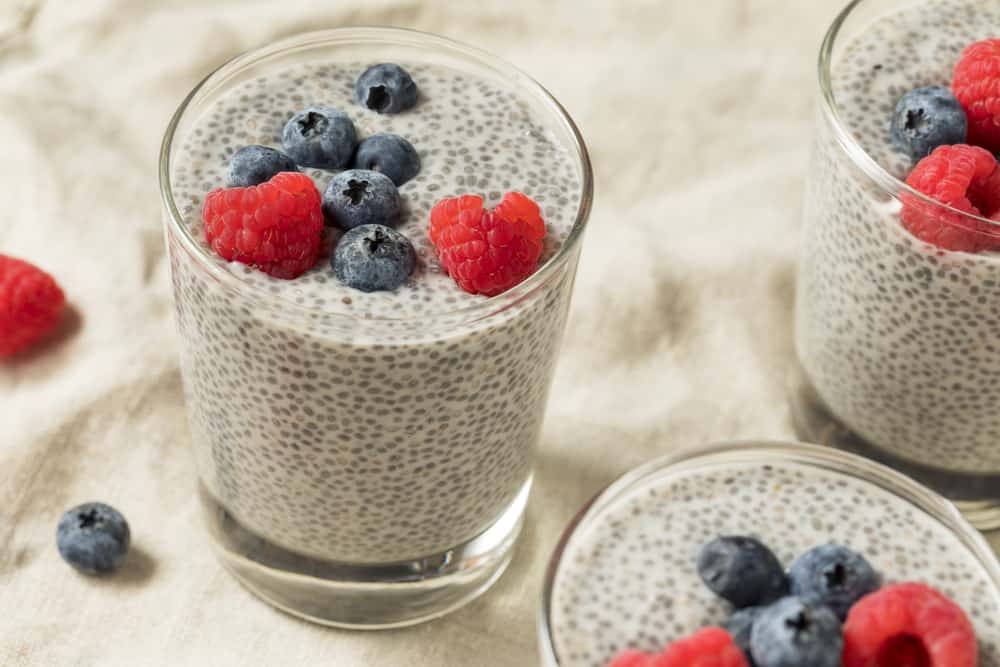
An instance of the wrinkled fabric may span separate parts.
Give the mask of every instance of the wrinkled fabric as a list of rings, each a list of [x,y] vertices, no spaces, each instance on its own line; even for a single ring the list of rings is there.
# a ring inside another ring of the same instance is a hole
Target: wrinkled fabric
[[[816,51],[836,7],[825,0],[705,0],[553,1],[251,0],[147,2],[143,0],[4,0],[0,10],[0,251],[32,260],[55,274],[74,309],[55,340],[0,370],[0,666],[372,665],[525,667],[537,663],[535,617],[547,559],[564,526],[588,498],[627,469],[658,455],[715,440],[792,437],[785,397],[786,377],[793,364],[791,318],[798,221],[811,135]],[[390,24],[440,32],[493,51],[530,72],[564,102],[588,139],[595,168],[597,196],[538,459],[536,484],[513,567],[490,593],[446,619],[411,629],[373,634],[330,631],[287,617],[253,598],[216,564],[196,510],[195,476],[185,423],[157,181],[157,151],[168,118],[194,84],[220,62],[248,48],[300,31],[351,24]],[[124,572],[106,581],[80,577],[60,561],[53,538],[59,514],[73,504],[98,498],[121,509],[131,521],[134,547]]]

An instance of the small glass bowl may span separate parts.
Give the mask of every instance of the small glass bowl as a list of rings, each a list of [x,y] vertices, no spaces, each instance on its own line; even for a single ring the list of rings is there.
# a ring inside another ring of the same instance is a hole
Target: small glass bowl
[[[726,619],[726,607],[698,581],[694,558],[702,544],[718,534],[746,533],[762,538],[787,565],[800,551],[825,542],[841,542],[860,550],[888,581],[922,580],[953,596],[973,618],[981,639],[980,667],[1000,667],[1000,563],[985,540],[946,499],[889,468],[843,451],[799,443],[736,442],[712,445],[659,458],[624,475],[591,500],[569,524],[551,558],[545,580],[538,623],[542,664],[548,667],[603,667],[612,656],[629,647],[654,652],[670,641]],[[584,594],[596,588],[602,599]],[[889,527],[901,532],[886,538]],[[631,528],[632,542],[623,541]]]

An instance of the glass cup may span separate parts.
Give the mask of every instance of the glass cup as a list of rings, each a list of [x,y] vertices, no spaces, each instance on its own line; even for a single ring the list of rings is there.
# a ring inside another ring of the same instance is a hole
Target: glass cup
[[[874,21],[895,12],[933,6],[905,0],[856,0],[839,15],[826,36],[819,59],[819,110],[805,205],[796,302],[795,342],[801,367],[793,379],[792,412],[801,438],[838,446],[876,459],[907,473],[958,503],[973,523],[983,529],[1000,527],[1000,346],[996,342],[1000,324],[1000,256],[990,252],[975,254],[946,243],[952,250],[922,241],[908,231],[925,222],[943,225],[942,239],[957,231],[974,247],[999,247],[1000,228],[995,222],[947,207],[910,188],[901,180],[910,168],[899,154],[876,161],[852,130],[873,119],[884,120],[885,138],[895,100],[910,88],[948,80],[902,80],[897,59],[873,53],[882,46],[852,48],[852,42]],[[868,68],[866,93],[839,83],[835,73],[845,67]],[[882,99],[880,77],[897,77]],[[936,52],[945,79],[953,65]],[[962,45],[949,43],[956,61]],[[867,95],[861,103],[853,95]]]
[[[912,480],[871,460],[827,447],[799,443],[731,442],[691,449],[651,461],[621,476],[582,508],[566,528],[550,560],[540,602],[538,627],[541,662],[546,667],[592,667],[605,664],[626,648],[658,653],[666,644],[725,621],[732,609],[703,585],[695,565],[700,547],[720,534],[749,534],[760,538],[786,564],[811,547],[831,542],[846,544],[862,552],[887,581],[922,580],[952,596],[971,616],[981,642],[981,666],[1000,666],[1000,631],[994,621],[1000,610],[1000,564],[986,542],[949,501]]]
[[[211,538],[225,566],[254,593],[288,612],[319,623],[352,628],[380,628],[412,624],[445,614],[487,590],[509,563],[531,485],[533,458],[566,316],[592,197],[592,173],[584,142],[568,114],[548,92],[522,72],[484,52],[432,35],[398,29],[352,28],[311,33],[285,39],[238,57],[206,77],[183,102],[167,128],[160,159],[160,182],[180,338],[181,361],[192,443],[200,479],[200,495]],[[302,62],[345,60],[369,62],[395,62],[445,67],[500,84],[519,97],[573,161],[583,196],[573,203],[576,223],[555,256],[524,282],[501,295],[470,306],[420,317],[362,319],[296,303],[241,280],[210,257],[203,240],[186,227],[173,187],[179,149],[192,137],[198,116],[243,81]],[[363,397],[373,382],[401,369],[390,410],[376,410],[369,401],[340,396],[318,405],[314,396],[353,377]]]

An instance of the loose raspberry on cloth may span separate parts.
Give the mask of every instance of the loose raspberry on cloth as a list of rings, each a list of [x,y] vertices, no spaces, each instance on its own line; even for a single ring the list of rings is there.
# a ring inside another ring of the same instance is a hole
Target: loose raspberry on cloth
[[[0,255],[0,358],[10,356],[25,350],[49,334],[57,326],[65,305],[65,296],[53,277],[39,268],[25,261],[5,255]]]

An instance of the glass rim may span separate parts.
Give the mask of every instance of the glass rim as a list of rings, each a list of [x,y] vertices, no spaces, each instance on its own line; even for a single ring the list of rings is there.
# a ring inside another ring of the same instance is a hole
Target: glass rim
[[[335,320],[359,321],[372,324],[432,321],[444,318],[464,317],[480,319],[502,311],[528,297],[554,279],[558,271],[572,256],[580,242],[590,217],[594,193],[594,176],[588,149],[578,127],[562,104],[541,84],[521,69],[482,49],[437,34],[405,28],[374,26],[342,27],[298,33],[243,52],[224,62],[201,79],[184,98],[170,119],[161,142],[159,154],[159,186],[162,204],[167,214],[169,228],[198,265],[221,283],[235,290],[253,293],[255,300],[278,305],[287,312],[318,315]],[[298,50],[316,46],[351,43],[420,46],[427,46],[469,58],[501,75],[515,86],[529,89],[545,107],[547,127],[555,123],[571,138],[571,157],[579,163],[581,190],[573,226],[559,249],[528,278],[505,292],[462,307],[405,317],[361,317],[295,302],[246,283],[212,259],[183,223],[174,195],[171,179],[171,152],[177,130],[186,113],[211,82],[243,67]]]
[[[552,619],[552,600],[556,579],[567,547],[577,532],[602,516],[604,511],[623,495],[653,476],[674,467],[703,462],[709,464],[720,458],[733,463],[778,461],[820,467],[840,474],[854,476],[912,504],[959,539],[965,547],[983,568],[995,590],[1000,596],[1000,561],[981,533],[968,522],[955,505],[929,488],[886,466],[854,454],[823,446],[795,441],[743,440],[720,442],[686,449],[653,459],[621,475],[588,500],[568,523],[550,557],[546,568],[536,621],[542,662],[545,667],[561,667],[553,638]]]
[[[818,76],[822,112],[833,129],[837,142],[852,161],[870,178],[885,191],[892,193],[902,193],[970,220],[989,225],[989,231],[981,230],[976,231],[988,236],[995,234],[1000,235],[1000,222],[985,217],[960,210],[939,201],[917,190],[892,174],[867,152],[848,129],[842,119],[832,85],[833,52],[844,25],[859,6],[865,4],[870,0],[852,0],[837,16],[826,33],[821,46],[818,61]],[[955,223],[946,221],[946,225]]]

